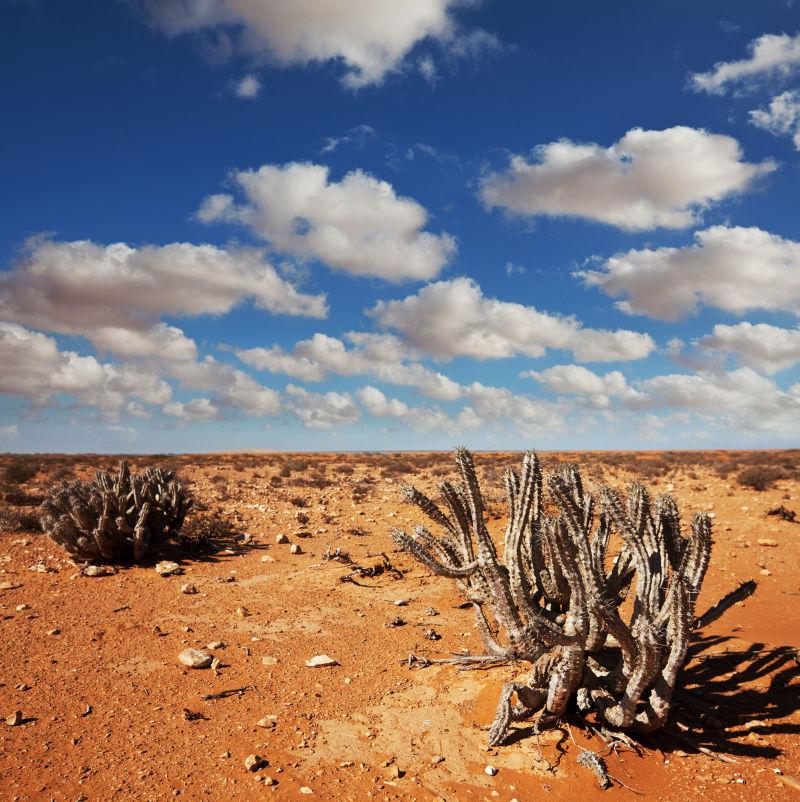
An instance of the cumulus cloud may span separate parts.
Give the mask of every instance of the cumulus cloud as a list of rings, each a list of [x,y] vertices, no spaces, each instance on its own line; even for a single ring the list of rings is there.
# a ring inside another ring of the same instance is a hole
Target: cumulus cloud
[[[447,45],[456,55],[469,56],[488,47],[497,47],[496,39],[484,32],[460,32],[453,18],[452,10],[463,3],[459,0],[326,0],[200,0],[143,0],[153,22],[168,34],[173,35],[216,29],[235,34],[239,48],[254,57],[283,65],[301,65],[309,63],[334,61],[343,65],[346,70],[341,82],[347,87],[357,88],[382,82],[387,73],[400,69],[412,49],[421,41],[431,39]]]
[[[350,395],[336,392],[314,393],[303,388],[289,384],[285,392],[285,403],[286,409],[298,417],[306,428],[321,429],[332,429],[358,421],[361,416],[359,408]]]
[[[470,404],[470,414],[476,419],[492,422],[509,428],[525,437],[547,437],[564,430],[566,426],[565,415],[567,410],[564,406],[528,396],[516,394],[506,388],[487,386],[479,382],[473,382],[467,389],[466,395]]]
[[[722,95],[731,86],[750,86],[766,79],[784,79],[800,68],[800,33],[793,36],[785,34],[764,34],[751,42],[748,47],[749,57],[741,60],[717,63],[712,70],[704,73],[696,73],[691,76],[690,84],[696,91]]]
[[[239,98],[246,99],[254,99],[259,95],[261,88],[261,82],[254,74],[246,74],[237,82],[234,88],[235,93]]]
[[[456,249],[455,241],[448,233],[434,234],[422,230],[427,222],[427,211],[415,201],[398,196],[391,185],[359,170],[349,172],[340,182],[330,181],[328,168],[318,164],[292,162],[285,165],[265,165],[256,170],[234,172],[232,178],[246,198],[240,206],[229,194],[215,194],[205,198],[197,214],[202,222],[228,221],[246,225],[257,236],[276,250],[303,259],[319,260],[333,268],[355,275],[377,276],[390,281],[431,279],[440,272]]]
[[[754,110],[750,112],[750,122],[754,125],[778,136],[790,136],[796,149],[800,151],[800,91],[786,91],[772,98],[767,109]]]
[[[714,326],[711,334],[699,339],[698,346],[703,349],[735,355],[745,365],[761,372],[770,374],[779,372],[800,363],[800,328],[786,329],[762,323],[758,324],[743,322],[735,325],[718,324]]]
[[[398,331],[409,346],[445,361],[462,355],[479,359],[502,358],[522,354],[534,357],[542,356],[548,348],[571,350],[579,361],[612,361],[644,358],[656,348],[650,335],[625,330],[609,331],[584,328],[573,318],[548,314],[523,305],[486,297],[476,282],[466,277],[427,285],[416,294],[401,300],[379,302],[369,313],[380,325]]]
[[[121,345],[120,337],[108,329],[136,331],[177,346],[169,327],[152,328],[163,315],[189,316],[226,313],[246,299],[252,299],[257,308],[270,312],[321,318],[327,314],[325,295],[305,295],[279,276],[260,251],[253,249],[225,250],[213,246],[182,243],[134,248],[120,242],[106,246],[87,241],[60,242],[39,238],[31,241],[27,250],[16,261],[12,269],[0,275],[0,317],[58,333],[85,335],[91,339],[93,332],[99,330],[98,348],[108,347],[109,341]]]
[[[610,406],[612,398],[632,399],[637,397],[637,392],[629,386],[623,374],[619,371],[611,371],[603,375],[596,374],[584,367],[572,364],[557,365],[540,372],[527,370],[519,375],[524,378],[533,378],[553,392],[585,396],[592,407],[605,408]]]
[[[349,349],[344,341],[318,332],[309,339],[298,342],[289,354],[278,346],[237,350],[236,354],[244,363],[258,369],[288,375],[304,381],[323,381],[330,373],[345,376],[368,375],[391,384],[417,387],[424,395],[442,400],[453,400],[460,397],[462,388],[448,377],[417,362],[406,361],[416,358],[417,354],[403,345],[399,339],[391,335],[356,332],[349,332],[344,336],[353,345]]]
[[[482,182],[480,196],[487,209],[499,207],[516,215],[581,217],[629,230],[645,230],[661,227],[681,229],[697,224],[703,210],[731,195],[747,190],[756,178],[776,169],[772,161],[755,164],[744,162],[739,144],[734,138],[684,126],[659,131],[633,128],[610,147],[572,142],[566,139],[537,147],[531,160],[519,155],[512,157],[510,166],[505,172],[489,174]]]
[[[206,398],[196,398],[186,403],[174,402],[164,406],[162,410],[164,414],[189,422],[208,421],[217,419],[221,417],[221,411],[212,401]]]
[[[356,391],[356,397],[372,416],[379,417],[387,417],[404,418],[408,416],[410,412],[410,407],[400,400],[387,398],[383,392],[372,386],[366,386]]]
[[[167,404],[171,397],[171,387],[153,372],[128,365],[116,365],[100,362],[91,356],[82,356],[73,351],[60,351],[54,338],[25,328],[15,323],[0,322],[0,392],[29,398],[32,402],[41,403],[60,395],[69,396],[81,405],[96,407],[107,416],[115,416],[122,411],[130,397],[135,397],[148,404]]]
[[[616,305],[624,311],[672,321],[696,311],[701,304],[736,313],[754,309],[800,313],[800,244],[757,228],[715,226],[695,234],[695,242],[691,246],[635,250],[609,258],[600,270],[581,271],[577,274],[590,286],[596,286],[611,297],[627,296]]]

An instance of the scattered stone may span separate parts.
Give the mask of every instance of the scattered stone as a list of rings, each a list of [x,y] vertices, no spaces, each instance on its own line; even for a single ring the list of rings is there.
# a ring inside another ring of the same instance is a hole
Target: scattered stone
[[[293,554],[301,554],[303,553],[301,548],[299,544],[292,544],[290,548],[290,553]]]
[[[289,543],[289,538],[284,534],[279,534],[276,538],[275,540],[276,544],[284,544]]]
[[[221,661],[218,657],[214,657],[211,663],[210,668],[215,674],[219,674],[219,669],[221,665]]]
[[[764,547],[778,547],[779,543],[775,540],[766,538],[761,538],[757,540],[757,544]]]
[[[46,634],[50,636],[56,636],[61,634],[61,632],[59,628],[54,628],[50,630],[48,630]]]
[[[23,722],[23,715],[21,711],[17,710],[5,719],[8,726],[15,727],[21,725]]]
[[[161,561],[155,565],[155,571],[162,576],[169,576],[182,573],[182,570],[178,563],[170,561]]]
[[[277,716],[273,715],[269,715],[259,720],[256,725],[261,728],[268,729],[274,729],[277,724]]]
[[[498,773],[498,769],[495,767],[491,765],[487,765],[485,768],[485,773],[490,776],[494,776]]]
[[[388,622],[387,626],[392,627],[399,627],[405,625],[406,621],[402,617],[398,616]]]
[[[771,572],[767,569],[765,568],[760,570],[760,574],[764,576],[771,576]]]
[[[250,614],[249,610],[245,607],[238,607],[235,612],[239,618],[247,618]]]
[[[313,789],[309,788],[311,787],[306,786],[302,786],[299,790],[301,794],[308,795],[314,794]]]
[[[178,655],[178,660],[184,665],[191,668],[201,669],[209,667],[213,661],[213,657],[205,652],[192,648],[187,648]]]
[[[305,662],[306,667],[329,667],[338,666],[339,664],[336,660],[324,654],[313,657]]]
[[[243,535],[238,539],[238,543],[242,545],[246,545],[250,544],[253,540],[253,535],[248,533]]]
[[[26,610],[31,608],[30,607],[27,603],[23,603],[16,606],[16,611],[22,611]]]
[[[266,563],[271,562],[275,562],[275,560],[272,556],[268,555],[265,555],[261,557],[261,561]]]
[[[263,784],[267,786],[272,786],[277,784],[276,780],[270,776],[265,776],[263,779]]]
[[[445,761],[445,757],[442,755],[435,755],[431,760],[431,765],[437,765]]]
[[[116,572],[112,567],[104,565],[88,565],[83,569],[82,574],[88,577],[96,577],[114,575]]]
[[[432,628],[428,628],[423,632],[423,636],[427,639],[432,641],[436,641],[442,638],[439,634]]]
[[[408,602],[404,599],[397,599],[392,603],[396,606],[406,606]]]
[[[41,573],[47,573],[48,569],[45,564],[40,562],[40,563],[35,564],[28,566],[27,570],[32,572]]]
[[[353,761],[343,761],[339,763],[339,767],[342,768],[347,768],[355,766]]]
[[[186,583],[181,586],[180,591],[183,594],[190,595],[197,594],[198,591],[195,585],[191,583]]]
[[[261,661],[263,665],[268,666],[272,666],[277,665],[278,659],[274,657],[270,656],[263,656]]]
[[[389,779],[399,779],[406,773],[402,771],[396,764],[392,764],[387,768],[386,775]]]
[[[206,648],[213,651],[214,650],[225,648],[225,643],[221,641],[213,641],[206,644]]]
[[[434,608],[432,607],[428,607],[425,612],[426,615],[431,616],[436,616],[438,615],[438,611]]]
[[[245,768],[250,772],[255,772],[267,766],[268,762],[258,755],[252,754],[246,757],[244,761]]]
[[[22,587],[21,583],[17,583],[10,581],[2,581],[0,584],[0,590],[11,590],[16,589]]]

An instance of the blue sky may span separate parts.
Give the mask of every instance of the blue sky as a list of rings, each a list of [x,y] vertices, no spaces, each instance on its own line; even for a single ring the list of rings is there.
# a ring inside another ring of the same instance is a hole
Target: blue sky
[[[3,0],[0,48],[4,114],[0,134],[0,179],[6,200],[0,226],[0,451],[362,450],[436,448],[684,448],[796,446],[800,432],[800,193],[800,12],[793,2],[528,2],[457,0],[158,0],[100,1]]]

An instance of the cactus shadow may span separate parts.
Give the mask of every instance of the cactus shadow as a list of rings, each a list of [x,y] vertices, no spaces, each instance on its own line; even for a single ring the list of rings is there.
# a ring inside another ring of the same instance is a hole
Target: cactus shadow
[[[787,720],[800,709],[800,660],[797,649],[789,646],[767,646],[763,643],[755,643],[744,646],[733,636],[709,635],[693,639],[680,682],[681,691],[676,694],[670,723],[665,730],[654,735],[653,739],[663,751],[691,750],[691,744],[728,757],[749,757],[776,758],[783,751],[769,741],[770,736],[780,734],[800,735],[800,725]]]

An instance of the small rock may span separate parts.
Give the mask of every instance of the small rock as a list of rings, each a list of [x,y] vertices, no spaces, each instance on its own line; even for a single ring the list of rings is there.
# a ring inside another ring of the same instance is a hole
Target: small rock
[[[181,586],[180,591],[183,594],[190,595],[197,594],[198,591],[195,585],[191,583],[186,583]]]
[[[404,599],[397,599],[392,603],[396,606],[406,606],[408,602]]]
[[[760,570],[760,574],[764,576],[771,576],[771,572],[767,569],[765,568]]]
[[[276,784],[277,782],[275,779],[269,776],[265,776],[263,779],[263,784],[267,786],[272,786]]]
[[[13,727],[21,725],[23,721],[23,715],[21,711],[17,710],[10,715],[6,719],[6,725]]]
[[[266,563],[271,562],[275,562],[275,560],[272,556],[268,555],[265,555],[261,557],[261,561]]]
[[[50,636],[56,636],[60,634],[62,634],[61,633],[60,629],[56,628],[52,628],[54,629],[48,630],[46,634]]]
[[[491,765],[487,765],[485,768],[485,773],[490,776],[494,776],[498,773],[498,769],[495,767]]]
[[[301,554],[303,553],[301,548],[299,544],[292,544],[290,548],[290,553],[293,554]]]
[[[246,545],[250,544],[253,540],[253,535],[248,533],[243,535],[238,539],[238,543],[242,545]]]
[[[114,575],[115,573],[114,569],[109,566],[103,565],[88,565],[83,569],[82,574],[88,577],[96,577]]]
[[[210,667],[212,671],[216,674],[218,674],[218,671],[221,665],[221,661],[218,657],[214,657],[211,663]]]
[[[327,667],[338,666],[339,664],[336,660],[324,654],[313,657],[305,662],[306,667]]]
[[[425,612],[426,615],[430,616],[434,616],[438,615],[438,611],[434,608],[432,607],[428,607]]]
[[[761,538],[757,540],[757,544],[764,547],[778,547],[779,543],[775,540],[766,538]]]
[[[178,655],[178,660],[187,667],[200,669],[209,667],[213,661],[213,656],[205,652],[192,648],[187,648]]]
[[[429,628],[423,631],[423,636],[427,639],[432,641],[436,641],[442,638],[433,628]]]
[[[308,795],[314,794],[313,789],[309,788],[311,787],[306,786],[302,786],[299,790],[301,794]]]
[[[19,583],[16,583],[11,581],[2,581],[0,584],[0,590],[11,590],[16,589],[23,586]]]
[[[277,665],[278,659],[274,657],[270,656],[263,656],[261,661],[263,665],[272,666]]]
[[[353,761],[343,761],[339,763],[339,767],[342,768],[347,768],[355,766]]]
[[[206,648],[213,651],[214,650],[225,648],[225,643],[221,641],[213,641],[206,644]]]
[[[28,566],[28,571],[39,573],[46,573],[48,569],[45,564],[40,562],[40,563],[35,564]]]
[[[434,756],[431,760],[431,765],[437,765],[445,761],[445,757],[442,755],[436,755],[438,756]]]
[[[245,758],[244,763],[246,769],[251,772],[256,772],[260,769],[268,765],[267,761],[255,754],[251,754]]]
[[[289,538],[284,534],[279,534],[276,538],[275,540],[276,544],[284,544],[289,543]]]
[[[16,606],[16,611],[23,611],[31,608],[27,603],[23,603]]]
[[[277,716],[272,715],[266,716],[258,721],[256,725],[261,728],[268,729],[272,729],[276,727],[277,721]]]
[[[240,607],[235,610],[236,615],[240,618],[244,618],[250,616],[249,610],[245,607]]]
[[[167,576],[182,573],[182,569],[176,562],[168,561],[161,561],[155,565],[155,571],[162,576]]]

